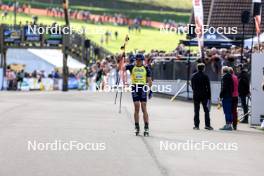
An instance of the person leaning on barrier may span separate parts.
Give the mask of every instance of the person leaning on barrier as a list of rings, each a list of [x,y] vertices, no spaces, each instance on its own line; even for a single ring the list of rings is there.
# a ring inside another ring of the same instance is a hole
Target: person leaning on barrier
[[[193,129],[195,130],[199,130],[200,118],[199,120],[200,103],[202,103],[205,114],[205,129],[209,130],[213,130],[210,123],[210,111],[211,91],[210,82],[209,77],[205,74],[204,73],[205,68],[205,64],[201,63],[197,65],[197,72],[193,74],[191,81],[191,85],[193,90],[194,110],[195,115],[194,116],[194,125],[195,125]]]

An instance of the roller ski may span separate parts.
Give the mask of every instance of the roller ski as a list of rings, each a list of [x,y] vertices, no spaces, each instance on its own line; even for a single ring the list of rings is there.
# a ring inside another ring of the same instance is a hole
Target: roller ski
[[[143,135],[144,133],[144,137],[148,137],[149,135],[149,124],[147,123],[145,123],[144,131]]]
[[[140,128],[141,127],[137,126],[135,128],[135,135],[138,136],[139,136],[140,132]]]
[[[149,137],[149,129],[145,129],[144,133],[144,137]]]

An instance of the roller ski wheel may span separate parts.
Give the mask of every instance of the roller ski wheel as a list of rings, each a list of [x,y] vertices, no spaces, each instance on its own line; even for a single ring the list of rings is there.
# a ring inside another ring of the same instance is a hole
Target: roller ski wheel
[[[135,135],[138,136],[140,135],[140,129],[135,129]]]
[[[144,137],[149,137],[149,130],[147,129],[145,129],[144,133]]]

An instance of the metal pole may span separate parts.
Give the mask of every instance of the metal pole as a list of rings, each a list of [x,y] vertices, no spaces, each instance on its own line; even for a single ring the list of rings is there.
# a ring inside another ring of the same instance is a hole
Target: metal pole
[[[67,59],[68,55],[67,55],[65,51],[64,50],[63,57],[63,87],[62,91],[68,91],[68,74]]]
[[[68,9],[69,5],[69,1],[67,0],[63,0],[63,6],[64,10],[65,20],[66,26],[70,26],[69,20]]]
[[[86,48],[86,53],[85,51],[86,58],[85,56],[86,70],[86,82],[87,90],[89,90],[88,84],[90,83],[88,82],[89,76],[89,72],[87,71],[89,71],[88,67],[89,69],[90,57],[90,47],[88,48]]]
[[[68,68],[67,64],[68,56],[67,52],[68,48],[67,46],[69,45],[69,36],[64,35],[63,40],[64,41],[63,44],[63,87],[62,91],[68,91]],[[65,18],[66,27],[69,27],[70,25],[68,15],[68,0],[63,0],[63,6]]]
[[[242,33],[243,31],[242,35],[242,39],[241,43],[242,41],[241,46],[241,62],[240,60],[241,64],[243,62],[243,58],[244,44],[244,37],[245,39],[244,34],[245,25],[243,22],[243,29]]]
[[[17,0],[14,0],[14,27],[16,24],[17,10]]]
[[[188,64],[187,67],[187,98],[189,101],[190,97],[190,92],[189,88],[190,84],[190,75],[191,67],[191,63],[190,58],[191,60],[190,56],[191,58],[191,48],[189,45],[189,55],[187,61],[188,59],[187,64]]]
[[[3,35],[3,27],[4,26],[0,25],[0,49],[1,59],[0,66],[2,69],[3,65],[3,52],[4,48]]]
[[[7,53],[7,51],[8,50],[4,49],[2,57],[3,57],[3,75],[5,78],[6,74],[6,61],[7,57],[6,59]]]

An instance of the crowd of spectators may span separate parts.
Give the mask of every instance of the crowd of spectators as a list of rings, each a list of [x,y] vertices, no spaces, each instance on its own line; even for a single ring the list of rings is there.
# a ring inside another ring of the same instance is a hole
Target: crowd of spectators
[[[145,55],[145,63],[151,67],[156,62],[167,60],[185,60],[189,58],[198,63],[203,62],[208,66],[210,66],[214,74],[221,75],[221,68],[224,66],[234,67],[235,72],[240,72],[239,68],[246,67],[250,61],[251,51],[250,49],[246,48],[243,51],[243,58],[241,58],[241,50],[239,47],[233,46],[229,49],[219,49],[213,48],[209,49],[205,48],[204,51],[204,57],[202,61],[197,51],[190,51],[190,48],[183,45],[184,44],[180,44],[171,52],[167,52],[160,50],[151,50],[150,52],[140,51],[136,51]],[[90,67],[88,75],[90,81],[88,82],[93,82],[102,87],[107,84],[114,85],[117,76],[118,64],[122,58],[122,55],[116,55],[108,56],[102,60],[95,63]],[[45,74],[41,72],[34,72],[30,74],[28,73],[22,73],[23,77],[38,77],[42,78],[47,77],[53,77],[54,73],[49,74]],[[17,80],[19,76],[13,76],[16,75],[20,75],[20,73],[12,73],[8,80]],[[126,62],[128,63],[130,62],[129,57],[132,53],[127,53],[127,57]],[[56,77],[59,77],[59,71]],[[261,50],[264,46],[260,46]],[[255,47],[254,51],[259,47]],[[71,76],[79,73],[74,74],[70,74]],[[84,76],[88,76],[85,73]],[[9,71],[9,69],[6,70]]]
[[[157,61],[165,59],[178,60],[185,59],[189,57],[193,59],[197,59],[197,62],[204,62],[206,65],[210,65],[215,73],[219,75],[223,66],[227,66],[235,68],[242,65],[247,65],[250,60],[251,50],[246,47],[243,51],[243,58],[241,58],[241,48],[233,46],[229,49],[218,49],[214,48],[208,49],[204,48],[204,56],[203,61],[199,60],[198,52],[191,51],[189,47],[184,46],[183,44],[179,44],[172,52],[167,52],[159,50],[153,50],[149,52],[139,51],[145,55],[146,59],[146,63],[150,65]],[[112,23],[116,25],[128,25],[129,31],[135,30],[140,32],[141,27],[143,19],[139,17],[134,19],[130,19],[124,15],[119,13],[113,14],[114,15],[104,14],[99,16],[95,16],[88,11],[84,10],[69,9],[69,14],[71,18],[75,19],[79,19],[87,21],[91,21],[95,23]],[[107,82],[99,77],[110,75],[116,72],[120,58],[120,55],[114,55],[106,58],[101,61],[96,63],[91,67],[90,72],[90,77],[96,76],[96,82]],[[62,17],[64,12],[62,8],[55,7],[53,8],[47,8],[47,15],[58,17]],[[172,20],[167,19],[163,22],[168,28],[175,27],[179,30],[184,30],[184,24],[179,24]],[[28,4],[23,4],[21,6],[18,2],[17,7],[18,12],[25,12],[32,7]],[[101,43],[106,43],[107,44],[112,34],[110,31],[106,31],[106,33],[102,36]],[[256,49],[263,51],[264,49],[264,45],[260,45],[255,47],[253,53]],[[116,40],[119,34],[116,30],[114,33]],[[37,21],[37,17],[33,17],[33,23]],[[11,8],[12,6],[12,2],[7,5]],[[4,17],[8,11],[4,11]],[[151,21],[148,17],[149,22],[151,23]]]
[[[170,53],[163,51],[157,50],[153,50],[148,53],[144,51],[138,51],[139,53],[143,53],[145,56],[145,64],[152,68],[156,62],[161,62],[169,60],[173,60],[180,61],[180,60],[185,61],[191,56],[192,62],[200,63],[202,62],[206,64],[206,67],[210,67],[211,73],[218,76],[217,77],[220,82],[221,75],[221,71],[222,67],[226,66],[234,68],[235,71],[238,75],[242,69],[246,69],[250,71],[249,65],[251,53],[251,50],[245,48],[243,52],[243,57],[241,60],[241,51],[239,47],[234,46],[229,49],[218,49],[214,48],[208,49],[204,49],[204,59],[200,59],[198,52],[194,52],[189,50],[189,48],[181,44],[175,48],[175,50]],[[102,86],[108,84],[112,85],[115,83],[115,79],[117,75],[119,65],[118,64],[122,58],[122,55],[112,55],[114,56],[109,56],[101,61],[96,62],[98,63],[93,64],[90,70],[95,83]],[[128,53],[126,59],[126,63],[130,63],[129,56],[134,53]]]
[[[12,69],[10,65],[6,67],[6,77],[5,75],[6,81],[6,89],[9,90],[20,90],[21,84],[24,80],[24,79],[28,79],[32,78],[36,80],[39,84],[42,80],[43,79],[47,78],[54,79],[62,79],[62,74],[60,70],[58,69],[56,69],[50,73],[47,73],[43,70],[35,70],[32,72],[27,72],[23,70],[25,69]],[[84,69],[80,69],[78,70],[74,70],[69,73],[69,78],[76,79],[76,80],[85,79],[86,77],[86,70]]]
[[[152,27],[152,19],[149,17],[144,18],[144,20],[141,16],[135,17],[133,18],[121,13],[117,13],[111,14],[104,13],[100,15],[93,14],[88,10],[77,9],[69,8],[69,16],[71,19],[80,20],[87,22],[90,22],[96,24],[111,24],[115,25],[128,26],[130,32],[131,31],[135,31],[133,30],[140,32],[142,26]],[[46,12],[47,16],[58,17],[64,17],[64,12],[63,8],[54,6],[55,7],[50,7],[46,9]],[[184,28],[187,24],[179,23],[175,22],[175,21],[170,19],[166,19],[162,24],[167,27],[171,28],[172,27],[176,28],[182,33],[184,32]],[[18,13],[24,13],[31,14],[31,5],[27,3],[22,4],[18,2],[17,1],[16,8]],[[6,19],[8,15],[8,12],[14,8],[15,6],[11,1],[10,3],[3,5],[5,4],[0,4],[0,8],[3,12],[2,13],[2,19]]]

